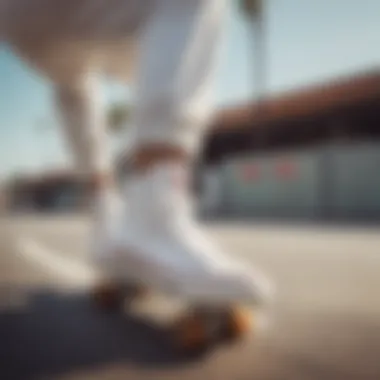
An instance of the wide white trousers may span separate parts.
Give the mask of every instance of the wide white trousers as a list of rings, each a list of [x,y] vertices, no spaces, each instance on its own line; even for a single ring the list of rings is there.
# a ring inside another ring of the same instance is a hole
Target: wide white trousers
[[[101,74],[109,74],[128,80],[135,79],[136,103],[132,119],[133,131],[133,148],[147,143],[170,143],[181,147],[194,155],[200,145],[205,128],[213,111],[213,88],[218,50],[227,4],[226,0],[0,0],[0,26],[1,40],[8,42],[18,54],[54,84],[56,96],[68,142],[73,154],[76,166],[83,172],[100,172],[110,170],[111,161],[106,146],[106,121],[98,81]]]

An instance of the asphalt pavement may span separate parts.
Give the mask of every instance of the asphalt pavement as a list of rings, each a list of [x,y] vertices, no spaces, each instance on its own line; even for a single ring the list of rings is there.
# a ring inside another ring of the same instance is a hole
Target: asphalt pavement
[[[92,306],[87,293],[93,279],[93,271],[85,254],[88,221],[84,217],[72,215],[60,216],[15,216],[0,219],[0,380],[62,379],[69,380],[169,379],[252,380],[380,380],[380,228],[329,227],[305,225],[291,226],[254,223],[209,223],[204,226],[235,256],[259,266],[272,276],[277,286],[277,296],[271,326],[260,335],[230,346],[220,347],[201,357],[188,357],[173,350],[162,327],[156,320],[157,315],[164,314],[173,306],[160,299],[151,300],[135,313],[114,315],[97,312]]]

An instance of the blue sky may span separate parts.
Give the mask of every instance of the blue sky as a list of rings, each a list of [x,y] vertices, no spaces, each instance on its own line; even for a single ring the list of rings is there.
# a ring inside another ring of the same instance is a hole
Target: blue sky
[[[380,0],[268,0],[266,12],[267,48],[267,92],[274,93],[304,86],[380,66]],[[49,132],[39,133],[35,130],[42,121],[55,124],[49,84],[30,70],[4,46],[0,50],[0,178],[10,173],[41,170],[45,168],[63,165],[67,161],[64,147],[59,134],[59,128],[52,128]],[[219,105],[242,102],[253,95],[254,83],[252,78],[254,61],[249,31],[246,24],[236,10],[232,10],[225,36],[223,54],[219,70],[217,94]],[[116,84],[106,84],[105,89],[108,100],[128,98],[128,90]]]

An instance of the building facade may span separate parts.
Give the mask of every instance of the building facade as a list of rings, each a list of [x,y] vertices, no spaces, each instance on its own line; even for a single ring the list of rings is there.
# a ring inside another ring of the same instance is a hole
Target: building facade
[[[223,111],[218,118],[209,136],[203,156],[205,202],[209,213],[219,215],[264,217],[273,218],[343,219],[380,219],[380,72],[373,72],[266,100],[259,104],[242,106]],[[210,204],[206,199],[214,199]]]
[[[22,176],[13,180],[8,186],[8,208],[14,211],[44,211],[49,212],[77,210],[83,206],[84,191],[83,187],[77,177],[70,171],[55,171],[47,173],[43,173],[37,176]]]

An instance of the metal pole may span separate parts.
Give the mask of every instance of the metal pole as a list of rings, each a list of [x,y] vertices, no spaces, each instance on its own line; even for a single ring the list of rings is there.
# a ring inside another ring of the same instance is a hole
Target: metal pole
[[[264,4],[264,0],[243,0],[242,4],[244,13],[248,17],[250,24],[250,39],[252,42],[252,54],[250,63],[254,61],[253,80],[254,93],[253,100],[255,106],[254,111],[255,111],[252,117],[258,121],[262,110],[262,102],[264,97],[266,84],[266,44]],[[265,132],[260,132],[262,139]]]
[[[254,56],[253,58],[255,63],[254,72],[254,81],[255,91],[254,102],[256,107],[254,111],[253,118],[256,119],[256,123],[260,123],[260,117],[262,113],[266,82],[266,52],[265,29],[265,24],[264,5],[261,0],[260,3],[257,7],[257,12],[252,14],[251,24],[252,23],[251,31],[252,29],[252,39],[254,43],[253,52]],[[259,132],[260,139],[262,144],[265,137],[265,130]]]
[[[263,12],[261,9],[260,12],[252,21],[253,23],[254,36],[255,40],[255,50],[254,50],[256,65],[255,75],[256,91],[256,101],[260,102],[264,95],[265,91],[266,59],[265,42],[264,17]]]

